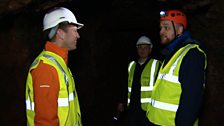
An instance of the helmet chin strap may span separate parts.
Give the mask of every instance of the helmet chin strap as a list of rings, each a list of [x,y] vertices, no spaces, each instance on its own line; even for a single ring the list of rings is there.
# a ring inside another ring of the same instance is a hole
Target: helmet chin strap
[[[178,34],[177,34],[175,26],[173,20],[172,22],[171,20],[174,31],[175,38],[176,38],[180,35]]]

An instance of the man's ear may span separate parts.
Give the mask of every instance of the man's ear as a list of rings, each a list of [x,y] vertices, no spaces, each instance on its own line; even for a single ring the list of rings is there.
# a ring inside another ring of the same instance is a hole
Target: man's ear
[[[184,27],[182,25],[178,24],[177,27],[177,35],[181,35],[184,31]]]
[[[149,55],[152,53],[152,48],[150,46]]]
[[[63,40],[64,40],[65,36],[65,32],[61,29],[57,29],[56,36],[58,39]]]

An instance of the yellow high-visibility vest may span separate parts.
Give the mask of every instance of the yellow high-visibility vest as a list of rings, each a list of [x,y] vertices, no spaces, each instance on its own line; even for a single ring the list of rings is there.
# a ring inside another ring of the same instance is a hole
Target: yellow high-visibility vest
[[[62,58],[58,55],[52,52],[48,51],[42,51],[42,53],[35,59],[30,68],[29,71],[26,84],[26,105],[27,125],[30,126],[34,126],[35,108],[34,96],[33,87],[33,83],[32,79],[31,70],[35,69],[42,60],[44,63],[54,67],[56,70],[58,74],[60,86],[59,94],[58,99],[58,114],[59,122],[60,126],[82,126],[81,119],[81,115],[79,103],[78,98],[75,87],[75,84],[73,79],[72,74]]]
[[[159,72],[158,76],[156,80],[154,88],[152,92],[152,101],[148,108],[147,112],[147,116],[149,120],[153,123],[158,125],[169,126],[175,126],[175,119],[177,110],[179,106],[179,102],[181,93],[182,92],[181,85],[179,81],[179,72],[182,61],[185,56],[190,49],[196,48],[205,55],[205,64],[204,69],[206,68],[207,64],[206,55],[203,50],[200,49],[198,45],[194,44],[189,44],[179,49],[172,57],[164,67],[162,65]],[[195,126],[199,124],[197,119],[194,124]]]
[[[146,111],[149,103],[151,103],[151,94],[154,84],[156,75],[158,71],[159,67],[159,61],[154,59],[150,59],[150,60],[146,65],[143,71],[142,70],[141,78],[140,83],[141,81],[141,105],[142,109]],[[136,65],[136,63],[135,61],[131,61],[128,68],[129,77],[128,75],[128,106],[130,102],[130,98],[132,86],[134,74],[135,69]]]

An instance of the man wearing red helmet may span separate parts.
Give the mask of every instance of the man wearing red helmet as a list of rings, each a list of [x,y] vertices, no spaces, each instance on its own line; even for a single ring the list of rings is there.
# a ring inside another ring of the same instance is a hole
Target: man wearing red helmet
[[[157,80],[156,80],[154,88],[152,92],[152,101],[147,111],[147,116],[150,122],[151,122],[155,125],[180,126],[187,126],[198,125],[198,118],[203,95],[204,83],[205,78],[204,77],[207,63],[205,51],[200,43],[190,37],[190,33],[186,30],[187,28],[187,22],[186,15],[182,12],[178,10],[169,10],[165,12],[161,12],[160,25],[160,30],[161,44],[165,45],[166,47],[162,52],[164,56],[164,60],[162,65],[159,71]]]

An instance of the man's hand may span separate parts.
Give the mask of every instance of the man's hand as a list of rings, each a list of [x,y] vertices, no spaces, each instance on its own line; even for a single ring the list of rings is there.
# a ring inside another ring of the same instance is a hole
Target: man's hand
[[[118,103],[117,110],[117,112],[123,112],[125,107],[124,108],[124,103]]]

